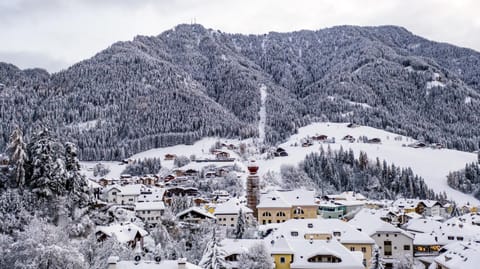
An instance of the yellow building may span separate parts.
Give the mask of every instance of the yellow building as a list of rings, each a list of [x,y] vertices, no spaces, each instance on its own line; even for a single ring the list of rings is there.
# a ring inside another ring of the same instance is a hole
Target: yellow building
[[[375,241],[367,234],[358,230],[348,223],[337,219],[300,219],[298,220],[289,220],[279,226],[269,235],[268,240],[277,242],[277,246],[272,249],[272,257],[275,259],[276,269],[294,269],[290,265],[290,261],[295,262],[297,258],[294,253],[299,253],[298,255],[305,257],[308,253],[299,254],[303,250],[294,248],[295,244],[300,245],[304,243],[294,243],[298,241],[307,242],[314,242],[318,241],[327,242],[337,242],[346,250],[361,256],[363,268],[369,268]],[[279,242],[278,241],[279,238],[286,239]],[[329,257],[323,257],[328,261]],[[334,257],[330,257],[332,261],[334,260]],[[318,260],[318,257],[312,260]],[[288,243],[288,247],[284,244]]]
[[[301,240],[289,239],[282,237],[276,237],[271,240],[271,254],[275,265],[275,269],[293,269],[316,268],[331,268],[354,269],[364,269],[364,266],[359,258],[361,254],[358,252],[352,252],[347,249],[335,239],[331,240]]]
[[[300,190],[296,190],[292,191],[272,191],[261,195],[259,204],[257,205],[258,213],[257,217],[259,224],[282,223],[291,219],[312,219],[317,218],[317,214],[318,206],[315,202],[315,195],[314,191]]]

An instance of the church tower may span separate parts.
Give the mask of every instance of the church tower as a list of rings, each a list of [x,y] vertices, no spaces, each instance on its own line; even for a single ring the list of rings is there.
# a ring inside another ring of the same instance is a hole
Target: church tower
[[[257,205],[259,201],[259,177],[257,174],[257,172],[259,168],[257,164],[253,159],[248,165],[249,175],[247,178],[247,206],[251,209],[253,210],[254,216],[258,218],[257,213],[258,215],[257,206]]]

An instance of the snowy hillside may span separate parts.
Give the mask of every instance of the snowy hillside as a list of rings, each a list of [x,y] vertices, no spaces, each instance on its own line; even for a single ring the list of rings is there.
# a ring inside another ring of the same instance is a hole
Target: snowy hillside
[[[357,155],[361,151],[365,151],[370,158],[379,158],[403,167],[411,167],[415,173],[424,178],[427,185],[436,192],[446,192],[448,197],[460,203],[464,203],[468,202],[477,204],[478,200],[469,195],[465,194],[453,189],[448,186],[446,177],[449,172],[458,170],[464,168],[465,164],[476,161],[476,155],[472,153],[446,149],[417,148],[405,147],[401,145],[406,144],[410,144],[416,141],[414,139],[402,136],[371,127],[360,126],[353,128],[348,128],[346,123],[314,123],[299,129],[298,134],[291,136],[289,140],[279,146],[286,150],[289,155],[285,157],[279,157],[269,160],[258,160],[261,167],[260,173],[264,174],[270,170],[278,173],[282,164],[296,164],[302,160],[308,154],[319,150],[320,144],[315,144],[309,147],[301,147],[301,139],[308,136],[321,135],[326,135],[330,138],[335,137],[335,143],[329,144],[322,144],[325,149],[329,146],[333,149],[338,149],[342,146],[345,149],[352,148]],[[356,139],[361,136],[366,136],[369,138],[381,138],[382,144],[370,144],[359,142],[351,143],[341,139],[347,135],[351,135]]]
[[[194,154],[197,159],[213,159],[216,157],[209,153],[210,149],[220,138],[207,137],[209,138],[204,138],[196,142],[192,145],[179,145],[168,147],[153,149],[136,154],[128,158],[134,160],[139,160],[147,158],[160,158],[161,160],[162,168],[173,169],[174,167],[174,160],[164,160],[164,156],[167,154],[174,154],[178,156],[184,156],[189,157]],[[124,163],[112,161],[103,161],[99,162],[81,162],[83,172],[86,176],[93,177],[92,169],[95,164],[100,163],[104,164],[110,171],[105,177],[110,178],[119,178],[126,166]],[[198,165],[203,166],[221,164],[226,164],[223,162],[209,162],[207,163],[201,163]],[[226,149],[222,150],[228,152],[231,156],[237,160],[239,160],[239,156],[234,152]],[[222,142],[228,143],[239,144],[238,140],[221,139]],[[240,166],[244,166],[241,162],[237,161],[235,163]]]
[[[413,139],[374,128],[363,126],[351,128],[347,127],[347,123],[314,123],[299,129],[298,133],[290,137],[287,142],[278,145],[287,151],[288,156],[269,159],[253,154],[253,158],[256,158],[260,168],[259,172],[262,176],[269,171],[278,172],[283,164],[297,164],[304,159],[307,154],[318,151],[321,145],[326,149],[329,145],[332,150],[342,147],[345,149],[352,148],[357,156],[360,151],[365,151],[370,158],[380,158],[401,167],[411,167],[415,173],[424,178],[426,184],[437,193],[445,191],[448,197],[461,204],[469,202],[477,205],[478,201],[473,196],[465,194],[453,189],[448,186],[446,177],[449,172],[461,169],[467,164],[476,160],[476,155],[472,153],[446,149],[419,148],[405,147],[407,145],[417,141]],[[131,156],[131,159],[138,159],[158,157],[162,159],[165,154],[183,155],[189,157],[194,154],[197,158],[214,158],[208,151],[220,138],[209,137],[198,141],[192,145],[180,145],[169,147],[153,149]],[[335,143],[324,144],[316,143],[309,147],[301,147],[301,140],[315,135],[326,135],[330,138],[335,138]],[[116,162],[103,162],[111,171],[106,177],[113,178],[118,178],[126,165]],[[220,139],[222,142],[237,144],[243,142],[250,146],[249,151],[256,153],[257,149],[252,149],[253,145],[252,140],[234,140]],[[382,142],[378,144],[371,144],[358,142],[359,136],[365,136],[369,138],[380,138]],[[87,169],[92,167],[97,162],[82,162],[83,169],[87,176],[92,176],[92,171]],[[351,135],[358,141],[351,143],[342,139],[345,135]],[[173,168],[173,161],[162,161],[162,166],[169,169]],[[238,165],[243,165],[237,153],[226,150],[235,158]],[[214,161],[207,164],[215,164]]]

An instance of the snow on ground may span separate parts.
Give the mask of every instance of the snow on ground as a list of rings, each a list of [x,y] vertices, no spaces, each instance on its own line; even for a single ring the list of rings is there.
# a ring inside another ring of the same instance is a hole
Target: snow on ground
[[[365,103],[360,103],[347,100],[347,103],[351,104],[349,105],[357,106],[361,106],[363,108],[372,108],[371,106]]]
[[[105,165],[110,171],[110,173],[105,177],[110,178],[120,178],[120,176],[125,168],[125,165],[119,161],[82,161],[81,163],[80,161],[81,168],[81,172],[88,178],[95,178],[93,175],[93,168],[96,164],[101,163]]]
[[[428,89],[432,89],[434,87],[443,87],[441,88],[445,87],[445,84],[439,81],[430,81],[426,83],[426,88]]]
[[[360,106],[365,109],[370,108],[372,108],[373,107],[365,103],[355,102],[350,100],[346,100],[342,98],[337,98],[333,96],[327,96],[327,99],[331,101],[334,101],[338,99],[343,101],[353,106]]]
[[[185,145],[185,144],[168,147],[151,149],[131,156],[129,159],[135,160],[147,158],[160,158],[162,167],[169,169],[173,169],[174,167],[173,160],[167,161],[164,160],[165,154],[174,154],[178,156],[184,155],[189,158],[191,155],[195,155],[197,159],[202,159],[206,158],[211,159],[215,159],[214,155],[210,154],[210,148],[218,141],[228,144],[231,143],[238,146],[240,140],[228,139],[224,139],[212,137],[208,137],[200,140],[191,145]],[[111,170],[105,177],[108,178],[119,178],[126,166],[126,165],[119,161],[95,161],[93,162],[81,162],[81,171],[88,177],[93,178],[93,168],[97,163],[101,163]],[[211,165],[215,165],[220,166],[233,164],[230,162],[205,162],[200,164],[204,166]],[[239,156],[234,152],[224,148],[221,150],[230,153],[230,156],[238,160],[240,160]],[[242,168],[243,164],[239,162],[234,162]]]
[[[74,128],[77,128],[82,131],[86,131],[91,129],[97,126],[98,120],[90,120],[92,121],[88,121],[75,124],[71,124],[66,127]]]
[[[451,188],[447,185],[446,176],[450,171],[455,171],[463,168],[465,164],[476,160],[476,154],[454,150],[444,149],[416,148],[404,147],[401,144],[409,144],[415,141],[414,139],[370,127],[361,126],[354,128],[348,128],[346,123],[314,123],[298,129],[298,134],[293,135],[286,143],[279,145],[287,151],[289,155],[285,157],[278,157],[268,160],[263,159],[257,161],[260,167],[259,174],[263,175],[269,171],[279,172],[282,164],[298,164],[307,154],[319,151],[320,145],[316,144],[310,147],[292,146],[296,143],[300,144],[300,140],[308,136],[324,134],[330,137],[335,137],[335,144],[323,144],[324,150],[329,145],[333,149],[339,149],[341,145],[345,149],[352,148],[357,157],[360,151],[366,152],[370,159],[378,158],[402,167],[411,167],[415,173],[423,177],[427,185],[436,192],[446,192],[448,197],[454,200],[458,203],[464,203],[469,202],[475,204],[480,203],[473,196],[462,193]],[[341,139],[348,134],[356,138],[364,135],[370,138],[378,137],[382,140],[382,144],[350,143]],[[401,137],[401,141],[394,139]]]
[[[265,104],[267,96],[267,89],[266,87],[263,83],[260,87],[261,101],[261,105],[259,113],[260,118],[258,126],[259,132],[259,139],[261,143],[263,143],[265,138],[265,134],[266,114],[266,109]]]
[[[416,148],[405,147],[401,145],[413,143],[414,139],[374,128],[363,126],[348,128],[346,123],[314,123],[299,129],[297,134],[290,137],[288,141],[279,145],[288,152],[288,156],[265,159],[260,156],[251,156],[256,159],[259,166],[259,174],[263,175],[270,171],[279,173],[282,164],[289,164],[296,165],[305,158],[307,154],[319,151],[321,145],[317,143],[309,147],[301,147],[300,139],[310,136],[323,134],[335,138],[335,144],[321,144],[325,149],[329,146],[333,149],[339,149],[342,145],[344,149],[352,148],[358,158],[359,151],[365,151],[370,159],[380,158],[401,167],[411,167],[415,173],[424,178],[427,185],[437,193],[445,191],[448,197],[461,204],[468,202],[475,205],[480,203],[473,196],[462,193],[451,188],[447,185],[446,176],[450,171],[456,171],[464,168],[465,164],[476,161],[476,154],[454,150],[446,149]],[[138,159],[158,157],[162,160],[162,167],[170,169],[174,168],[173,161],[163,161],[164,155],[168,153],[187,156],[195,155],[197,159],[206,158],[212,159],[216,158],[208,152],[217,140],[228,144],[232,143],[237,145],[241,142],[252,145],[252,139],[242,141],[231,139],[224,139],[212,137],[202,139],[191,145],[178,145],[169,147],[153,149],[133,155],[130,159]],[[126,166],[120,162],[110,161],[111,162],[101,161],[112,171],[105,177],[110,178],[119,178]],[[382,144],[371,144],[355,142],[350,143],[341,139],[348,134],[357,139],[360,135],[370,138],[378,138],[382,139]],[[99,162],[81,162],[83,174],[93,178],[93,166]],[[242,163],[240,158],[235,152],[222,149],[230,153],[232,157],[236,158],[236,164],[245,167],[246,163]],[[212,164],[225,165],[230,163],[209,162],[204,165]],[[294,146],[295,142],[299,146]]]

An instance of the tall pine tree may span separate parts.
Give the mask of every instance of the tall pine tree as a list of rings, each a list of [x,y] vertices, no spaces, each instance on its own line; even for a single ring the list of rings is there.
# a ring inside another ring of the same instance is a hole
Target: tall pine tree
[[[238,239],[242,239],[244,236],[246,229],[247,224],[246,222],[246,218],[245,214],[241,208],[238,213],[237,221],[235,231],[235,238]]]
[[[9,156],[9,160],[12,173],[11,174],[11,180],[9,185],[12,187],[18,187],[22,188],[25,184],[25,165],[27,161],[26,146],[23,140],[23,133],[21,129],[17,126],[13,131],[10,137],[9,146],[8,144],[7,152]]]
[[[46,128],[35,135],[28,147],[29,165],[29,182],[26,183],[36,194],[42,197],[49,198],[66,194],[66,177],[65,164],[60,153],[63,153],[63,147],[57,140],[53,138],[50,132]]]
[[[216,236],[215,227],[213,231],[212,239],[207,245],[202,258],[199,264],[199,266],[203,269],[223,269],[227,268],[227,263],[225,259],[225,253],[221,248],[217,240]]]

